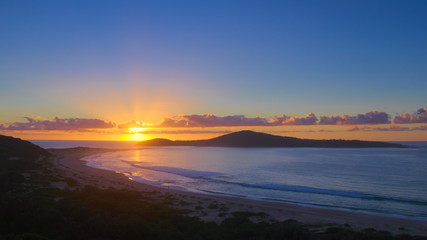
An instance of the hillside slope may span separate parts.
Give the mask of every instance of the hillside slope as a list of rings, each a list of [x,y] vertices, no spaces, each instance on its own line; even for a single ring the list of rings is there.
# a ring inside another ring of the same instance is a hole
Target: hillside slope
[[[6,158],[38,158],[40,155],[45,156],[51,155],[44,149],[27,141],[12,137],[0,135],[0,160]]]
[[[355,140],[321,140],[303,139],[292,137],[286,137],[263,133],[245,130],[224,135],[210,139],[204,140],[183,141],[179,140],[174,141],[166,139],[154,139],[141,142],[138,145],[145,146],[204,146],[227,147],[311,147],[334,148],[370,148],[374,147],[397,148],[405,148],[405,145],[382,142],[365,141]]]

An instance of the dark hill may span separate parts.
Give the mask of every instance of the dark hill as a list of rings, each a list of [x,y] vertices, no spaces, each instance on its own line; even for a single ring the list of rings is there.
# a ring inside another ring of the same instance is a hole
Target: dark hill
[[[398,148],[404,148],[404,145],[381,142],[364,141],[354,140],[321,140],[303,139],[291,137],[286,137],[251,131],[246,130],[223,135],[215,138],[204,140],[182,141],[180,140],[174,141],[166,139],[154,139],[141,142],[139,145],[144,146],[198,146],[202,147],[204,146],[227,147],[311,147],[334,148],[368,148],[375,147]]]
[[[44,149],[27,141],[22,140],[18,138],[9,137],[9,136],[0,135],[0,159],[3,159],[12,157],[23,158],[38,158],[40,155],[45,156],[51,155]]]

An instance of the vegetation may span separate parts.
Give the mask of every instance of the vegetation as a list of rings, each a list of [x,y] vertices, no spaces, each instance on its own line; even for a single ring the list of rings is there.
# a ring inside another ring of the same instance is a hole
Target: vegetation
[[[9,159],[16,160],[21,158],[32,159],[36,159],[40,156],[48,156],[50,155],[46,150],[26,141],[22,141],[21,139],[0,135],[0,160],[5,160]]]
[[[185,239],[228,239],[232,240],[247,239],[321,239],[407,239],[426,240],[427,238],[406,235],[394,236],[387,232],[368,229],[358,232],[346,227],[311,226],[292,220],[271,223],[261,222],[255,223],[249,220],[253,217],[263,217],[264,213],[240,212],[235,212],[220,224],[212,223],[205,223],[194,217],[184,216],[185,211],[172,208],[160,200],[153,200],[152,194],[120,189],[111,189],[103,190],[92,187],[83,187],[73,190],[61,190],[51,187],[50,182],[55,181],[65,181],[74,185],[79,184],[71,179],[63,179],[53,176],[50,171],[50,159],[47,155],[36,161],[32,158],[22,158],[18,160],[10,160],[6,157],[0,160],[1,187],[0,192],[0,239],[19,240],[32,240],[53,239],[63,240],[74,239],[172,239],[176,240]],[[216,204],[212,204],[207,207],[215,210],[222,207]]]

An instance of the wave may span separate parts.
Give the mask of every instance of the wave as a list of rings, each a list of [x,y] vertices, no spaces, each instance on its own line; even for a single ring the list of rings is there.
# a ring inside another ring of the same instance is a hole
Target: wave
[[[218,195],[232,196],[233,197],[246,198],[247,196],[245,195],[235,194],[223,192],[215,191],[206,190],[202,189],[197,189],[200,191],[213,194]]]
[[[271,183],[264,183],[256,184],[236,182],[227,181],[216,179],[211,179],[211,180],[222,183],[227,184],[237,185],[248,188],[283,191],[313,194],[318,194],[334,196],[352,198],[356,198],[368,200],[381,201],[388,201],[419,205],[427,205],[427,201],[410,199],[398,198],[388,197],[354,191],[345,190],[327,189],[311,187],[305,186],[291,185]]]
[[[203,178],[217,176],[222,175],[222,173],[206,171],[200,171],[188,169],[171,167],[163,166],[145,166],[134,163],[136,162],[128,161],[122,161],[132,166],[137,168],[151,170],[155,171],[168,173],[177,175],[190,178]]]
[[[123,161],[134,167],[144,169],[173,174],[189,178],[201,179],[222,184],[236,185],[247,188],[291,192],[326,195],[333,196],[350,198],[354,198],[377,201],[388,201],[418,205],[427,205],[427,201],[410,199],[389,197],[349,190],[343,190],[320,188],[312,187],[308,186],[292,185],[272,183],[247,183],[227,181],[216,177],[224,177],[223,173],[216,172],[204,171],[162,166],[143,166],[131,161]],[[201,191],[209,192],[210,190],[205,189]]]
[[[373,195],[362,193],[361,192],[341,190],[327,189],[318,188],[305,186],[290,185],[270,183],[262,184],[261,184],[236,183],[239,185],[246,187],[263,189],[274,190],[288,191],[292,192],[311,193],[329,195],[346,197],[357,198],[369,198],[373,197]]]

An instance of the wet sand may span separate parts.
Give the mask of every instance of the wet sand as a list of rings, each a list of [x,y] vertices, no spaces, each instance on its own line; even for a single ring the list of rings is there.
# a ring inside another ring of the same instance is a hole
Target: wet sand
[[[54,162],[55,171],[62,177],[70,177],[78,181],[80,186],[92,186],[100,188],[110,188],[134,190],[149,195],[154,199],[170,199],[168,204],[180,208],[192,211],[187,215],[199,217],[202,221],[213,221],[219,223],[224,219],[231,216],[232,212],[240,211],[259,212],[266,213],[257,217],[253,217],[253,221],[281,221],[289,219],[294,219],[309,224],[328,224],[340,226],[349,226],[354,229],[359,230],[367,228],[374,228],[378,230],[385,230],[397,234],[404,233],[418,235],[427,235],[427,221],[420,221],[398,218],[379,216],[356,212],[309,207],[285,203],[261,201],[249,199],[210,195],[187,192],[171,189],[162,188],[132,181],[125,176],[121,174],[110,171],[88,167],[81,158],[91,155],[114,151],[122,151],[115,149],[106,149],[75,148],[71,149],[55,149],[49,150],[55,155]]]

